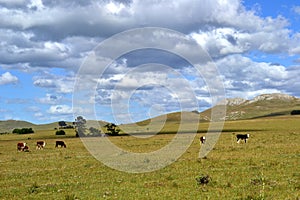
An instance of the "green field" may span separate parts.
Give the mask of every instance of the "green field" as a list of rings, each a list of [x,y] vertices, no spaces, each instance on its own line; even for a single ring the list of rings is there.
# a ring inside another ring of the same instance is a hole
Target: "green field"
[[[20,135],[12,134],[0,135],[0,199],[125,199],[242,199],[287,199],[296,200],[300,199],[300,116],[280,116],[277,117],[235,121],[229,121],[225,123],[224,130],[214,148],[205,159],[198,159],[200,146],[198,140],[200,136],[205,134],[208,123],[201,123],[199,127],[199,133],[190,147],[179,159],[169,166],[154,172],[133,174],[118,171],[107,167],[97,160],[87,151],[79,138],[75,138],[73,130],[67,130],[66,136],[55,136],[54,130],[39,130],[30,135]],[[138,138],[130,136],[110,137],[111,141],[122,148],[135,152],[148,152],[161,148],[175,136],[171,133],[176,129],[176,124],[168,123],[163,130],[167,134],[161,134],[148,138]],[[237,145],[233,133],[250,133],[250,138],[247,144],[241,143]],[[17,152],[16,145],[20,140],[28,143],[30,147],[30,152]],[[207,175],[211,177],[209,184],[199,185],[195,179],[201,175]],[[47,144],[44,150],[35,150],[35,144],[37,139],[45,139]],[[55,141],[58,137],[67,143],[67,148],[55,148]],[[31,136],[31,140],[26,139]]]

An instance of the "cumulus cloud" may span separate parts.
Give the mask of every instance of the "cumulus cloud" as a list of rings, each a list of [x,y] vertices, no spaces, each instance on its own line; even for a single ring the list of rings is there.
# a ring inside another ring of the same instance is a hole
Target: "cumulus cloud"
[[[38,97],[37,102],[44,104],[57,104],[63,100],[63,97],[60,95],[50,94],[46,94],[46,96],[41,98],[39,98]]]
[[[226,91],[229,96],[250,96],[265,92],[278,92],[299,93],[299,67],[276,65],[266,62],[256,62],[244,55],[253,52],[262,52],[266,54],[281,54],[296,56],[300,54],[299,44],[300,40],[299,33],[293,32],[290,27],[290,22],[282,16],[272,17],[260,17],[255,10],[246,9],[241,0],[213,0],[193,1],[179,0],[175,1],[139,0],[123,0],[101,1],[88,0],[70,1],[36,0],[27,1],[23,0],[14,0],[8,1],[0,0],[0,63],[3,69],[13,69],[25,72],[35,72],[33,79],[33,85],[46,90],[46,96],[34,98],[37,103],[52,105],[46,112],[54,115],[71,114],[71,108],[66,104],[64,96],[73,92],[73,86],[76,81],[81,81],[75,90],[82,92],[82,96],[78,100],[83,107],[77,110],[83,109],[86,103],[95,103],[108,106],[114,101],[118,108],[122,108],[127,99],[139,105],[143,113],[147,113],[153,104],[158,113],[177,110],[179,105],[188,110],[196,108],[192,100],[193,94],[203,108],[212,104],[206,80],[214,80],[215,71],[210,67],[214,64],[206,59],[197,65],[203,69],[200,73],[183,59],[162,51],[156,51],[149,50],[129,52],[116,60],[113,56],[117,52],[123,52],[127,49],[151,46],[151,39],[156,41],[166,49],[176,51],[193,59],[197,59],[200,55],[196,48],[179,41],[177,36],[156,32],[154,37],[148,33],[131,35],[119,41],[114,41],[114,47],[108,46],[101,51],[93,50],[96,45],[115,34],[131,28],[154,26],[169,28],[184,33],[188,39],[197,41],[215,61],[223,78]],[[0,76],[0,85],[18,83],[19,79],[7,71]],[[158,63],[171,67],[167,70],[162,67],[147,66],[135,68],[146,63]],[[48,71],[64,68],[65,74],[52,74]],[[43,110],[38,110],[36,117],[43,118]],[[294,6],[293,12],[299,14],[299,6]],[[138,115],[138,108],[132,103],[132,108]],[[95,54],[92,59],[84,60],[88,55]],[[101,71],[107,64],[111,64],[105,70]],[[120,113],[126,120],[127,114]],[[216,86],[220,83],[212,81]],[[91,108],[88,113],[93,113]],[[78,68],[80,73],[76,74]]]
[[[38,87],[44,88],[50,91],[53,91],[57,93],[64,93],[62,94],[72,93],[73,91],[73,89],[75,78],[74,76],[63,76],[51,74],[48,74],[44,76],[35,76],[34,79],[33,84]]]
[[[11,72],[6,72],[1,75],[0,76],[0,85],[14,84],[18,83],[18,78],[10,73]]]
[[[288,29],[288,21],[280,15],[276,18],[261,18],[252,10],[246,10],[239,0],[216,0],[194,1],[179,0],[175,2],[150,0],[142,1],[103,1],[99,2],[93,1],[26,1],[16,0],[9,3],[0,2],[0,22],[1,26],[0,35],[4,42],[0,43],[1,64],[28,63],[35,67],[59,67],[77,70],[82,60],[92,48],[96,46],[98,42],[116,33],[131,28],[147,26],[156,26],[174,29],[187,34],[194,33],[194,37],[215,57],[236,53],[241,53],[252,50],[259,50],[265,52],[283,52],[290,51],[298,53],[291,33]],[[289,49],[291,44],[293,50]],[[148,41],[144,39],[145,44]]]
[[[47,112],[50,114],[66,115],[72,114],[73,113],[73,109],[70,106],[66,105],[54,105],[50,107]]]
[[[247,96],[248,98],[252,98],[259,94],[268,93],[276,93],[280,92],[289,93],[298,93],[298,86],[300,85],[300,81],[296,78],[299,74],[299,67],[291,67],[287,68],[279,64],[275,65],[273,63],[259,62],[252,61],[250,58],[239,55],[231,55],[233,56],[228,56],[217,61],[216,63],[223,77],[224,83],[228,96],[233,97],[240,97]]]
[[[216,28],[208,31],[206,30],[192,33],[193,38],[195,38],[199,44],[207,50],[212,57],[216,58],[221,57],[232,54],[239,54],[257,50],[268,53],[281,53],[290,51],[294,48],[298,48],[295,44],[297,38],[290,38],[290,32],[288,29],[284,28],[287,24],[286,20],[282,18],[272,20],[270,19],[263,22],[265,23],[256,29],[258,30],[245,30],[238,28],[230,27],[220,28]]]

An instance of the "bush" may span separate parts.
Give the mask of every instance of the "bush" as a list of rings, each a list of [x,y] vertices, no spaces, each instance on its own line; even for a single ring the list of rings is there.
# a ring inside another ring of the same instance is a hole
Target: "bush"
[[[34,133],[33,129],[31,128],[25,128],[19,129],[17,128],[13,130],[12,133],[19,134],[27,134]]]
[[[291,113],[291,115],[300,115],[300,110],[293,110]]]
[[[66,134],[64,130],[58,130],[57,132],[56,130],[56,135],[65,135]]]
[[[208,175],[200,175],[196,177],[197,184],[200,185],[204,185],[208,184],[211,180],[211,177]]]

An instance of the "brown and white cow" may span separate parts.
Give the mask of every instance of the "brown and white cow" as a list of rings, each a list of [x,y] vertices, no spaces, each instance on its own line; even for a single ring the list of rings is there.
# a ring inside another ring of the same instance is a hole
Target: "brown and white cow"
[[[64,141],[56,141],[56,145],[55,148],[59,146],[62,147],[66,148],[66,145]]]
[[[45,141],[37,141],[36,148],[37,149],[43,149],[45,147],[46,143]]]
[[[206,138],[205,136],[201,136],[200,139],[200,144],[202,144],[200,145],[205,144]]]
[[[29,148],[25,142],[21,142],[17,143],[17,151],[29,151]]]

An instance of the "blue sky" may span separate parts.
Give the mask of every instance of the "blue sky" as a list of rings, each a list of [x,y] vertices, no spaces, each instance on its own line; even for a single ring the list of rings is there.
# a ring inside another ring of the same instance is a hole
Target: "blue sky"
[[[124,55],[112,63],[103,74],[96,74],[96,66],[89,65],[81,85],[87,96],[81,99],[82,108],[73,109],[74,86],[79,69],[98,44],[114,35],[133,28],[141,28],[149,26],[167,28],[179,32],[196,41],[211,57],[218,69],[224,85],[226,98],[239,97],[249,99],[264,93],[286,93],[300,98],[300,3],[296,0],[279,1],[233,0],[206,0],[202,1],[186,0],[171,1],[143,0],[114,0],[98,1],[94,0],[66,1],[38,0],[0,0],[0,120],[24,120],[39,124],[63,120],[72,121],[75,115],[80,114],[87,118],[93,118],[120,123],[127,123],[169,112],[184,110],[203,110],[213,105],[204,80],[191,65],[174,55],[155,50],[142,50]],[[171,47],[178,43],[170,38],[169,43],[161,40],[161,44]],[[94,111],[85,108],[86,104],[93,104]],[[146,44],[148,39],[146,35],[139,39]],[[150,63],[161,63],[159,66]],[[110,48],[105,53],[110,54]]]

